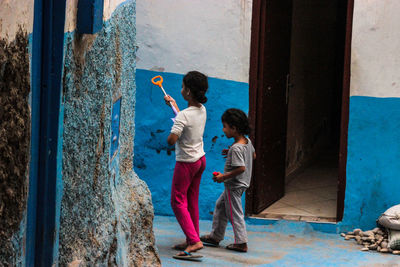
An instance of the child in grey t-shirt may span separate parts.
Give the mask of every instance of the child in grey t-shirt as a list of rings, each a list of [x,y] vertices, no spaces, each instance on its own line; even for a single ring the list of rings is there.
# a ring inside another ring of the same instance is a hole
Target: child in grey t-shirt
[[[213,215],[213,221],[211,234],[199,237],[204,243],[217,246],[220,241],[224,239],[225,231],[228,221],[231,222],[234,233],[235,243],[229,245],[225,248],[232,250],[243,252],[247,252],[248,249],[247,244],[248,240],[242,207],[241,197],[250,184],[252,171],[253,159],[255,159],[255,150],[249,138],[245,137],[250,133],[250,129],[248,119],[245,113],[238,109],[229,109],[222,114],[223,131],[228,138],[234,138],[234,142],[229,150],[224,149],[222,153],[226,158],[224,173],[214,173],[213,180],[219,183],[224,182],[225,187],[224,191],[218,199],[216,203]]]

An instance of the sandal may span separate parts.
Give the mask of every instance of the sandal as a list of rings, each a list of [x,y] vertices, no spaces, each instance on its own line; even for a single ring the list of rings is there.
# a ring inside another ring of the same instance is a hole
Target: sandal
[[[209,235],[204,235],[200,237],[200,239],[204,244],[204,245],[216,247],[219,246],[219,241],[217,241],[214,239]]]
[[[182,243],[180,244],[175,245],[171,248],[179,251],[185,251],[185,250],[189,245],[186,243]],[[197,252],[199,250],[203,249],[203,247],[200,247],[200,248],[190,251],[193,252]]]
[[[173,258],[181,260],[199,261],[200,261],[203,256],[201,255],[193,255],[192,253],[185,251],[182,252],[185,254],[181,255],[180,255],[181,253],[178,254],[173,256]]]
[[[247,244],[248,243],[244,243],[242,244],[231,244],[226,247],[226,249],[240,252],[247,252],[248,249]]]

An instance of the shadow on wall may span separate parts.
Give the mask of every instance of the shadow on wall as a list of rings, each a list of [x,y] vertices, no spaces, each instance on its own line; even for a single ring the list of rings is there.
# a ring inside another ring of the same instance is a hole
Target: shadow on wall
[[[137,90],[136,95],[134,167],[137,174],[147,183],[152,194],[152,199],[156,215],[174,215],[170,205],[170,191],[175,160],[174,146],[168,146],[166,140],[173,123],[170,119],[173,115],[171,109],[164,103],[162,91],[150,82],[151,78],[157,75],[162,75],[164,79],[163,87],[177,102],[181,110],[187,107],[180,93],[182,84],[183,74],[163,73],[145,70],[137,70],[136,75]],[[212,179],[212,171],[223,171],[225,161],[221,154],[222,149],[230,145],[232,141],[227,139],[223,134],[222,129],[221,116],[226,109],[236,107],[248,112],[248,83],[243,83],[213,78],[209,78],[209,90],[207,94],[208,101],[205,105],[207,112],[207,121],[204,136],[204,148],[206,153],[207,167],[204,173],[200,187],[200,197],[199,201],[200,217],[204,219],[211,219],[210,213],[214,208],[215,201],[223,190],[223,185],[214,183]]]

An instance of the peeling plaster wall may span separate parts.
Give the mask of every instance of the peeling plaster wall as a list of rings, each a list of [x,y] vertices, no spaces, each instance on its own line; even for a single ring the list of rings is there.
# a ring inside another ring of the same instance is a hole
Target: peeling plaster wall
[[[76,29],[77,13],[78,0],[67,0],[66,3],[66,12],[65,31],[67,32],[71,32],[75,30]],[[119,5],[127,1],[125,0],[104,0],[103,20],[106,21],[110,19],[114,11]]]
[[[0,258],[1,263],[12,266],[22,264],[25,232],[28,183],[30,136],[30,123],[31,117],[29,103],[30,84],[29,77],[28,35],[21,30],[17,34],[14,40],[10,42],[6,39],[0,39],[0,245],[1,249]]]
[[[157,254],[152,227],[153,211],[150,192],[145,184],[136,174],[133,169],[133,140],[135,132],[135,78],[136,52],[135,1],[126,1],[115,9],[110,19],[105,22],[101,31],[94,35],[80,35],[74,32],[66,34],[66,40],[63,84],[64,102],[63,165],[62,169],[64,190],[61,205],[59,264],[65,266],[72,262],[80,262],[81,266],[157,266],[161,264]],[[119,98],[121,102],[119,141],[119,146],[114,156],[110,155],[111,137],[111,117],[113,105]],[[71,20],[71,14],[77,13],[70,8],[66,21]],[[106,1],[114,4],[121,1]]]
[[[373,227],[378,216],[388,208],[400,202],[400,166],[399,162],[400,154],[400,56],[398,49],[400,45],[400,17],[398,13],[400,2],[395,0],[380,1],[376,0],[355,0],[352,39],[351,82],[348,140],[347,174],[344,218],[343,224],[368,228]]]
[[[150,79],[157,75],[162,75],[164,79],[163,85],[167,92],[175,98],[180,108],[186,108],[187,103],[183,100],[180,93],[183,75],[191,70],[199,70],[209,76],[208,102],[204,105],[207,109],[207,122],[204,135],[204,146],[206,154],[207,166],[201,181],[199,205],[201,218],[211,219],[210,211],[213,211],[215,203],[224,186],[215,183],[211,180],[213,171],[223,171],[224,159],[220,154],[222,149],[228,147],[232,142],[223,135],[220,118],[225,110],[232,107],[239,108],[247,112],[249,99],[248,84],[250,46],[250,32],[252,1],[246,0],[201,1],[137,0],[138,57],[137,86],[135,153],[134,162],[135,170],[148,185],[151,191],[156,214],[173,215],[170,205],[170,192],[175,159],[174,147],[170,147],[165,143],[173,122],[169,119],[173,113],[164,103],[162,91],[151,83]]]
[[[0,8],[0,249],[0,266],[21,266],[25,263],[26,214],[28,193],[29,170],[31,113],[30,106],[30,70],[29,35],[32,31],[33,23],[33,0],[25,0],[21,1],[0,1]]]
[[[33,25],[33,14],[34,0],[5,0],[0,2],[0,37],[5,38],[9,40],[13,40],[21,27],[23,32],[32,33]]]

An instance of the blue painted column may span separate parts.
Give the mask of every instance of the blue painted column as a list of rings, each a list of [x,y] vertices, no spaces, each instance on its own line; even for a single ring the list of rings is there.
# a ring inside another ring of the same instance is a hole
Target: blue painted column
[[[77,25],[77,31],[80,33],[92,34],[96,33],[101,30],[103,23],[103,18],[104,0],[81,0],[78,2]]]
[[[29,188],[26,259],[26,266],[52,266],[56,259],[58,248],[59,208],[61,171],[61,158],[60,154],[61,142],[59,125],[61,101],[61,82],[63,63],[64,29],[66,4],[66,0],[35,0],[34,13],[34,23],[32,53],[32,124],[30,177]]]

